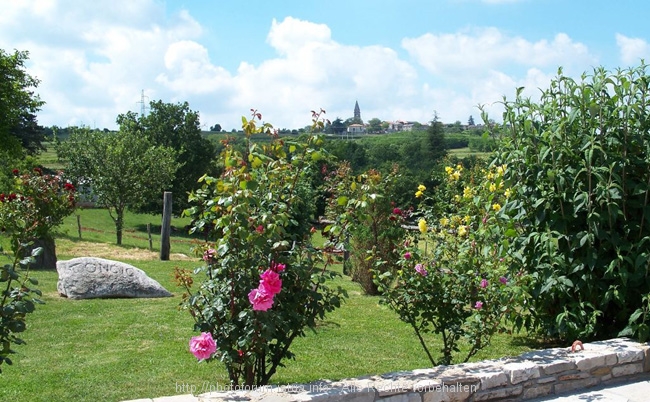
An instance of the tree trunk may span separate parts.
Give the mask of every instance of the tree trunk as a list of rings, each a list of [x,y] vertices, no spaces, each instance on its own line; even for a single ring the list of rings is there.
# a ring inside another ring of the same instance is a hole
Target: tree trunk
[[[122,245],[123,225],[123,211],[116,211],[116,216],[115,223],[116,229],[117,245]]]
[[[22,258],[30,255],[35,248],[41,247],[42,251],[39,255],[35,257],[35,261],[30,266],[31,269],[48,269],[55,270],[57,259],[56,255],[55,242],[54,238],[48,236],[43,238],[33,239],[33,243],[20,253]]]

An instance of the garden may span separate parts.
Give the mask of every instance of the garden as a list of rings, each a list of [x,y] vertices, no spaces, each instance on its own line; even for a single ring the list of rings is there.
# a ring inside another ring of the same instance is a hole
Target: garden
[[[599,68],[575,81],[559,72],[537,103],[517,92],[516,100],[504,100],[503,124],[496,124],[484,113],[488,137],[499,143],[498,150],[486,157],[462,159],[441,155],[425,181],[404,189],[404,167],[392,166],[355,173],[347,162],[334,159],[320,134],[326,123],[324,110],[312,112],[312,133],[296,138],[282,139],[255,109],[242,119],[245,146],[225,140],[217,164],[199,178],[181,214],[173,219],[172,259],[159,262],[153,243],[158,244],[159,215],[135,213],[152,203],[146,192],[170,184],[181,167],[173,148],[155,145],[155,136],[142,138],[139,131],[150,122],[129,114],[119,116],[120,132],[108,135],[80,128],[56,149],[65,173],[45,173],[40,167],[8,171],[0,201],[3,255],[0,342],[0,396],[22,400],[120,400],[205,391],[208,386],[289,384],[366,375],[517,355],[533,347],[626,336],[647,340],[650,305],[650,175],[649,78],[645,65],[612,73]],[[57,272],[45,268],[54,256],[61,260],[92,254],[134,264],[175,294],[173,298],[68,300],[57,295]],[[160,167],[137,187],[123,184],[154,164]],[[90,163],[93,151],[105,160],[102,170]],[[108,172],[113,156],[122,161],[117,175]],[[91,199],[99,208],[79,209],[81,199]]]

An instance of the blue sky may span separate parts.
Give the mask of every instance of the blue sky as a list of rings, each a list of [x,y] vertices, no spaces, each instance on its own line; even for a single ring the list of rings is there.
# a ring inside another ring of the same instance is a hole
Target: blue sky
[[[0,0],[0,49],[30,51],[29,72],[42,81],[37,91],[46,103],[38,117],[42,125],[73,125],[115,129],[115,117],[130,110],[138,111],[142,89],[149,100],[190,103],[190,108],[199,112],[205,129],[218,122],[227,130],[240,127],[241,116],[253,108],[260,110],[265,120],[280,128],[298,128],[310,124],[310,110],[324,108],[329,119],[351,117],[355,101],[359,102],[363,119],[430,121],[435,111],[443,122],[466,121],[470,115],[479,116],[477,105],[483,104],[495,120],[500,120],[499,101],[505,96],[511,98],[516,87],[524,86],[533,98],[546,87],[561,65],[567,75],[576,77],[601,65],[611,70],[639,65],[642,58],[650,60],[650,2],[627,0],[374,0],[180,1],[166,0]]]

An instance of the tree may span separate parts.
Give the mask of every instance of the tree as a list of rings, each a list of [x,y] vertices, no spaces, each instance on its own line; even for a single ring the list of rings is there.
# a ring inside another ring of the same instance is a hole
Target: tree
[[[368,121],[369,128],[368,126],[368,132],[373,133],[378,133],[382,132],[382,124],[381,120],[377,118],[374,118]]]
[[[332,134],[339,134],[339,135],[345,132],[346,130],[346,126],[341,119],[337,117],[332,123],[331,122],[330,129]]]
[[[210,127],[210,131],[219,132],[221,132],[222,128],[220,124],[215,124],[214,126]]]
[[[17,129],[31,120],[35,122],[35,118],[29,117],[36,113],[44,103],[34,92],[39,83],[37,79],[29,75],[25,70],[24,65],[28,57],[28,52],[15,50],[13,54],[9,54],[0,48],[0,151],[16,157],[22,155],[22,139],[15,134],[21,134],[21,131]]]
[[[475,122],[472,115],[470,115],[468,121],[468,126],[474,126],[475,124]]]
[[[429,128],[427,130],[427,138],[426,143],[429,159],[434,163],[443,159],[447,154],[447,147],[445,141],[444,128],[443,124],[439,120],[437,114],[434,114],[434,117],[430,124]]]
[[[153,145],[169,147],[177,151],[175,159],[179,166],[170,185],[163,189],[167,191],[172,191],[175,195],[175,211],[181,211],[189,207],[187,199],[189,193],[199,187],[197,183],[199,178],[205,174],[214,174],[215,168],[212,163],[216,155],[215,145],[201,135],[201,131],[198,112],[190,110],[188,102],[173,104],[160,101],[151,101],[150,106],[150,113],[146,116],[140,116],[132,112],[119,115],[116,122],[122,127],[141,131]],[[141,212],[158,213],[162,210],[162,198],[158,197],[143,205],[140,210]]]
[[[162,189],[171,182],[179,165],[176,161],[176,154],[171,148],[155,145],[134,126],[122,125],[118,132],[105,133],[84,128],[72,129],[69,137],[65,142],[57,143],[57,155],[65,164],[65,170],[69,177],[74,177],[80,184],[80,190],[85,190],[95,199],[98,204],[107,209],[115,224],[117,245],[122,245],[123,216],[126,209],[136,209],[152,199],[162,199]]]

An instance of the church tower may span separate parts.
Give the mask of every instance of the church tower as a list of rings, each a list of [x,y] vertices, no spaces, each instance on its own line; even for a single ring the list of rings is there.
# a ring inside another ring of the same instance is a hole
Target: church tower
[[[360,108],[358,102],[359,101],[355,101],[354,114],[354,120],[356,123],[360,123],[362,122],[360,112]]]

